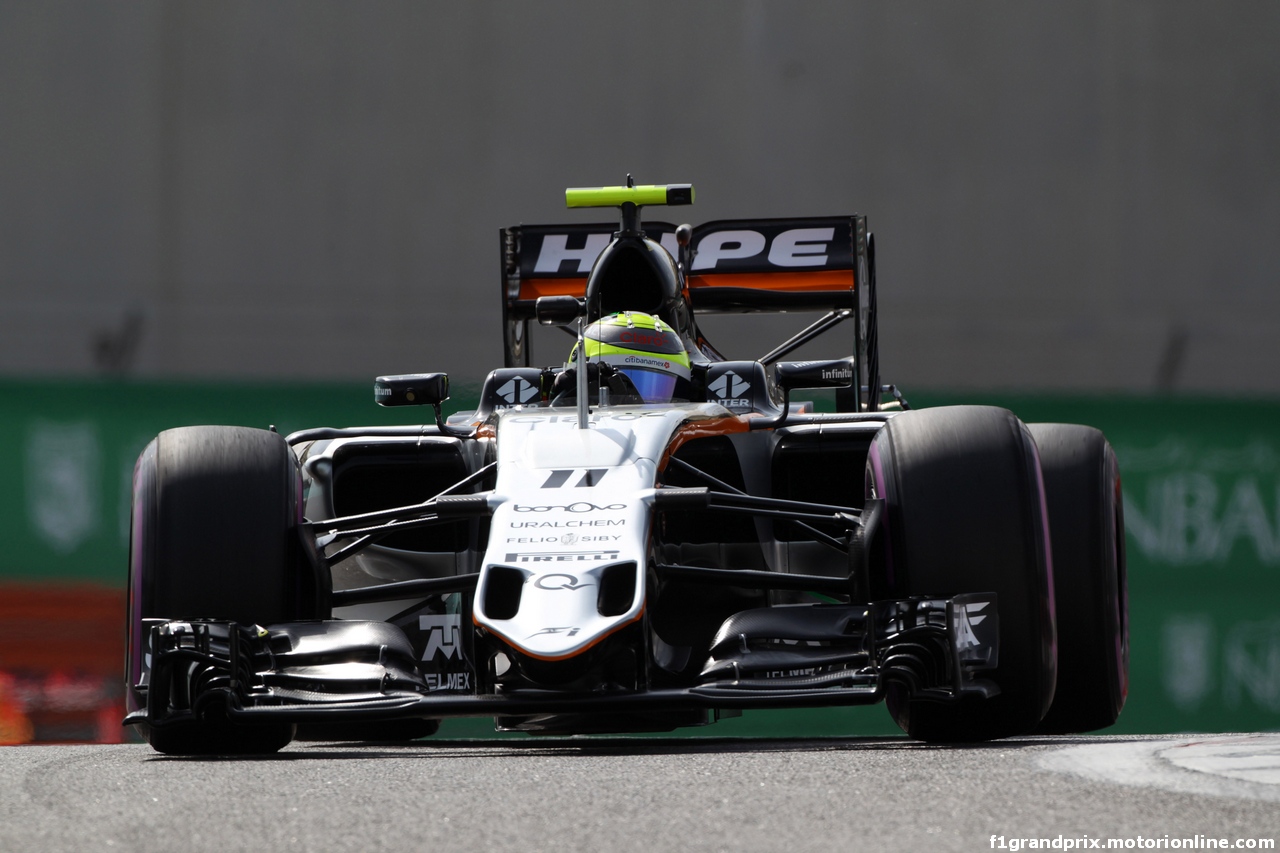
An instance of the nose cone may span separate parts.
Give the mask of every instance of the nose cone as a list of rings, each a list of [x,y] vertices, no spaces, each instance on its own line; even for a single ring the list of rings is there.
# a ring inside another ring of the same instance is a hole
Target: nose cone
[[[491,588],[483,583],[478,590],[477,620],[518,653],[543,661],[565,660],[580,655],[616,631],[639,619],[642,614],[642,602],[638,601],[638,566],[634,561],[586,568],[581,563],[582,554],[551,554],[544,555],[554,560],[564,560],[530,572],[524,572],[519,590],[514,592],[519,601],[500,600],[499,596],[512,594],[512,590],[499,590],[498,574],[502,567],[493,567],[488,572],[496,581]],[[615,552],[601,552],[600,559],[616,556]]]

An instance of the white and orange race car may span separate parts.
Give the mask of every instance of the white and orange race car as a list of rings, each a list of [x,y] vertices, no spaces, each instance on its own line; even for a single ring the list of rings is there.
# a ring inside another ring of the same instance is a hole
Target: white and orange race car
[[[1115,722],[1126,697],[1128,647],[1123,526],[1116,457],[1100,431],[1077,425],[1025,425],[1006,409],[972,406],[912,410],[893,386],[881,385],[877,344],[874,245],[863,216],[713,222],[696,227],[641,223],[643,206],[693,202],[690,185],[636,186],[567,191],[568,206],[617,206],[621,224],[511,227],[500,231],[505,366],[489,373],[476,410],[442,417],[449,377],[441,373],[378,377],[374,397],[381,406],[433,406],[432,422],[401,427],[313,428],[289,436],[238,427],[189,427],[162,432],[142,453],[135,472],[129,584],[128,718],[158,751],[174,754],[268,752],[288,744],[299,726],[343,737],[395,740],[429,735],[445,716],[491,716],[499,729],[540,733],[664,731],[709,723],[745,709],[855,705],[883,701],[907,734],[932,741],[964,741],[1101,728]],[[822,311],[815,323],[754,361],[725,360],[698,327],[700,314]],[[568,364],[534,366],[529,331],[534,321],[567,329],[578,341]],[[852,345],[842,359],[788,362],[787,354],[845,322]],[[791,401],[795,391],[834,388],[834,413]]]

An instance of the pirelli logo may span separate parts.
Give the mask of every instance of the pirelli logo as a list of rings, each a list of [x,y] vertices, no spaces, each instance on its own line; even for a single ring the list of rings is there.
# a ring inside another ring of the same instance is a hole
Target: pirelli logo
[[[615,550],[591,552],[507,552],[505,562],[518,564],[541,563],[588,563],[618,561],[620,552]]]

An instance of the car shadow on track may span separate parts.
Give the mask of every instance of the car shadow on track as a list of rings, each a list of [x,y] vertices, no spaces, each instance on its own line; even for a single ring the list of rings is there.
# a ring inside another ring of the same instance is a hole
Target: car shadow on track
[[[1079,735],[1075,736],[1029,736],[984,742],[936,745],[903,737],[744,738],[638,737],[612,737],[590,736],[517,739],[424,739],[402,742],[348,741],[300,741],[276,754],[225,756],[182,756],[150,755],[148,761],[174,762],[364,760],[388,757],[437,759],[448,758],[497,758],[539,756],[640,756],[825,752],[1022,750],[1099,743],[1125,743],[1144,739],[1136,736]]]

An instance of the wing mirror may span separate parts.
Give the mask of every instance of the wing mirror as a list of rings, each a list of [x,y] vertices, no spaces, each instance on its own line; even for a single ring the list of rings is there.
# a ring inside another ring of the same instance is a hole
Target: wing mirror
[[[535,314],[540,325],[548,326],[569,326],[579,318],[585,315],[585,302],[572,296],[546,296],[537,298],[535,305]]]
[[[460,429],[447,425],[442,416],[441,403],[449,398],[449,379],[446,373],[428,373],[424,374],[408,374],[376,377],[374,386],[376,403],[387,407],[398,406],[431,405],[434,410],[436,426],[442,434],[465,438],[474,437],[474,430]]]
[[[428,405],[437,406],[449,397],[449,384],[448,375],[444,373],[429,373],[425,374],[411,374],[376,377],[374,387],[375,402],[379,405],[387,407],[397,406]]]
[[[851,386],[855,380],[854,357],[847,357],[842,359],[821,361],[778,362],[775,366],[775,374],[778,385],[785,390],[825,388],[845,388]]]
[[[775,419],[752,419],[749,425],[751,429],[778,428],[784,424],[789,413],[790,403],[789,397],[790,391],[797,389],[832,388],[843,388],[851,386],[855,380],[855,360],[852,356],[841,359],[822,361],[777,362],[774,367],[776,383],[783,393],[782,413]]]

